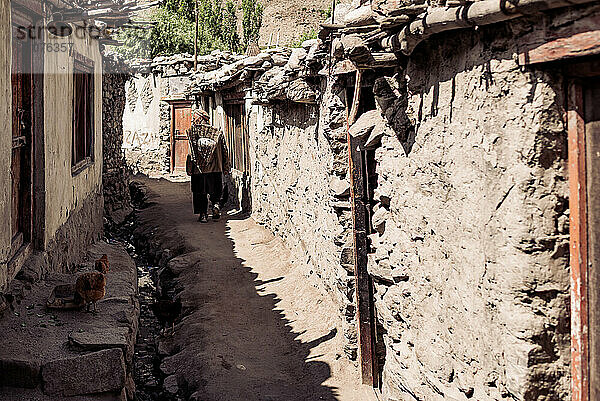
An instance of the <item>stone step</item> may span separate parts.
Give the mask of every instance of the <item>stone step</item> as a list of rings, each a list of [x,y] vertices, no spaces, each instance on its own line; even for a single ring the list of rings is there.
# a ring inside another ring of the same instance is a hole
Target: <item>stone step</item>
[[[98,304],[98,314],[93,314],[78,310],[46,309],[46,302],[55,287],[74,283],[78,274],[50,273],[44,281],[33,283],[32,290],[11,312],[0,319],[0,331],[4,334],[0,339],[0,401],[25,400],[122,400],[125,394],[133,401],[135,386],[131,375],[134,346],[138,328],[139,306],[137,299],[137,273],[135,264],[122,246],[100,242],[91,247],[88,259],[89,266],[81,270],[92,270],[94,260],[107,253],[110,263],[110,270],[107,276],[106,295]]]
[[[37,387],[40,382],[40,362],[33,360],[5,359],[0,359],[0,387],[12,387],[33,388]]]
[[[46,363],[42,368],[43,392],[49,395],[68,396],[119,391],[125,387],[126,375],[126,368],[122,350],[118,348],[103,350],[71,358],[61,359]]]

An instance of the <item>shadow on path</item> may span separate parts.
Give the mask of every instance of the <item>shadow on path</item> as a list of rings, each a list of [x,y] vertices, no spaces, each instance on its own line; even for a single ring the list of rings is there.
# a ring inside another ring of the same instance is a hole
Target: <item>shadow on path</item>
[[[338,400],[338,390],[323,384],[331,375],[330,365],[322,361],[314,361],[321,355],[310,355],[312,349],[327,341],[332,341],[338,334],[335,328],[330,327],[321,335],[315,335],[311,341],[301,341],[298,336],[306,337],[307,333],[294,333],[280,306],[280,299],[269,291],[269,286],[283,284],[288,279],[285,274],[288,254],[280,256],[265,251],[272,237],[250,220],[234,226],[249,231],[240,237],[249,239],[233,242],[230,220],[245,221],[243,217],[229,216],[218,222],[198,223],[191,211],[191,199],[188,183],[174,183],[137,177],[149,189],[150,199],[149,206],[139,212],[139,220],[163,247],[169,247],[178,257],[171,261],[170,267],[175,276],[175,293],[184,303],[184,315],[177,327],[175,336],[161,345],[170,354],[162,362],[161,369],[189,394],[196,392],[192,398],[205,401],[264,400]],[[240,248],[253,252],[266,252],[267,275],[261,274],[262,281],[245,260],[238,257]]]

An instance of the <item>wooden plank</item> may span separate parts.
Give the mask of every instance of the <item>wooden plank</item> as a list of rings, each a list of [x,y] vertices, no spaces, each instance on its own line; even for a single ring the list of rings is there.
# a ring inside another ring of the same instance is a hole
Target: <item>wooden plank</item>
[[[32,177],[33,192],[32,207],[32,245],[35,250],[45,250],[45,227],[46,215],[45,154],[44,121],[44,74],[42,74],[44,62],[44,46],[33,46],[32,63],[32,70],[36,72],[32,77]],[[41,20],[36,23],[36,26],[42,28],[44,22]]]
[[[587,198],[588,250],[589,254],[588,259],[589,331],[589,356],[590,400],[600,400],[600,394],[600,196],[596,195],[600,193],[600,77],[586,82],[584,86],[585,120]]]
[[[175,108],[173,104],[171,104],[171,118],[170,141],[170,172],[174,172],[175,154]]]
[[[373,356],[374,347],[373,342],[373,324],[371,290],[371,283],[367,268],[368,243],[367,222],[367,205],[368,199],[365,186],[363,158],[360,149],[360,139],[352,137],[349,132],[349,127],[355,121],[359,106],[362,77],[362,72],[357,71],[355,91],[351,108],[347,120],[347,139],[349,154],[349,167],[351,187],[351,201],[353,222],[354,261],[357,313],[358,335],[362,383],[372,386],[375,384]]]
[[[583,117],[583,105],[582,86],[577,83],[571,83],[569,90],[569,100],[567,116],[568,120],[568,162],[570,197],[569,201],[570,213],[570,256],[571,278],[571,351],[572,401],[589,401],[588,340],[588,308],[587,285],[587,259],[588,255],[587,244],[586,193],[585,138],[585,129]]]
[[[555,29],[538,29],[523,38],[519,40],[519,65],[528,65],[600,54],[600,15],[595,15],[577,20],[568,26]]]
[[[11,6],[20,8],[25,11],[29,13],[33,13],[39,16],[43,15],[42,2],[37,0],[11,0]]]

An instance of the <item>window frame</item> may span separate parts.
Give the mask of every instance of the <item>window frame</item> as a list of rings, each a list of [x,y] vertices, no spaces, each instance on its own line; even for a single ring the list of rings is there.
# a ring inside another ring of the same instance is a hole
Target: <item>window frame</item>
[[[88,167],[94,163],[95,153],[95,135],[96,131],[95,116],[95,84],[94,61],[78,53],[74,52],[74,57],[72,77],[73,87],[72,91],[73,97],[72,117],[71,154],[71,170],[72,176],[76,176]],[[82,96],[78,90],[79,75],[84,77],[81,88],[85,92]],[[83,115],[83,139],[77,138],[80,133],[80,116]],[[77,101],[83,96],[84,98],[83,106],[85,110],[79,112],[80,108]],[[81,152],[79,144],[83,140],[83,156],[77,153]]]

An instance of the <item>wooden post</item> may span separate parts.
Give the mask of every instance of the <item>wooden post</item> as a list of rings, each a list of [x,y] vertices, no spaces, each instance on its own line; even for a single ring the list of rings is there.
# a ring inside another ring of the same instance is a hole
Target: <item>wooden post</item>
[[[337,0],[332,0],[332,9],[331,24],[334,24],[335,22],[335,14],[336,4]]]
[[[572,83],[569,88],[568,127],[568,159],[570,199],[570,250],[571,284],[571,351],[572,385],[572,401],[589,401],[588,304],[588,296],[587,292],[588,260],[586,194],[587,187],[586,180],[585,126],[583,116],[583,93],[581,85],[577,83]]]
[[[363,384],[374,385],[373,340],[373,326],[371,288],[370,278],[367,269],[368,239],[367,215],[368,199],[365,183],[363,159],[362,154],[358,147],[361,140],[350,135],[349,128],[354,122],[358,113],[362,80],[362,72],[358,70],[356,76],[356,83],[354,96],[351,109],[347,119],[347,137],[349,153],[349,171],[351,186],[351,201],[353,222],[354,259],[355,269],[358,334],[362,380]]]
[[[194,50],[194,71],[197,71],[198,45],[198,32],[199,28],[198,15],[198,0],[195,0],[195,29]]]

